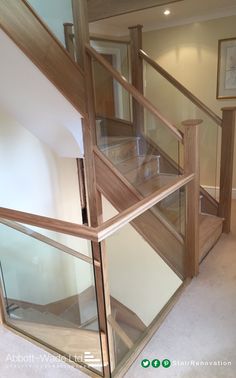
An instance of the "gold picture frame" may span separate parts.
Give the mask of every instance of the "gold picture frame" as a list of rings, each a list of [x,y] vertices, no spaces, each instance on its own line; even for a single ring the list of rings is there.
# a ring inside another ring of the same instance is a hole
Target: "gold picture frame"
[[[234,38],[223,39],[218,41],[218,56],[217,89],[217,93],[216,95],[217,99],[231,99],[236,98],[236,37]]]

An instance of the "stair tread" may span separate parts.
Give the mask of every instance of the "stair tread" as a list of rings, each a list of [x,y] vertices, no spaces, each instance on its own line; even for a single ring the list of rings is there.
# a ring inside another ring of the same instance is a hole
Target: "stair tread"
[[[77,326],[71,322],[56,315],[48,312],[41,312],[35,309],[31,308],[24,309],[22,308],[18,308],[11,313],[11,318],[21,321],[36,322],[40,324],[46,324],[54,326],[59,326],[73,328],[77,328]]]
[[[176,179],[177,175],[167,174],[160,174],[154,176],[148,180],[139,185],[138,185],[137,189],[138,189],[140,193],[146,196],[152,193],[165,185],[169,184]]]
[[[101,137],[99,143],[99,148],[103,151],[105,151],[110,148],[115,147],[126,144],[131,142],[135,142],[136,143],[139,138],[137,137]]]
[[[201,213],[199,219],[200,231],[199,229],[200,237],[199,241],[200,247],[200,262],[204,257],[215,244],[216,242],[219,238],[222,232],[223,220],[222,218],[211,215]]]
[[[15,319],[11,319],[11,324],[13,324],[17,327],[26,332],[43,341],[57,349],[63,351],[72,356],[83,356],[85,351],[90,351],[91,355],[93,355],[96,360],[96,364],[102,365],[101,358],[101,354],[99,332],[89,331],[91,330],[77,329],[50,325],[40,324],[36,322],[32,322],[20,321]],[[93,363],[92,359],[90,359],[89,364]]]
[[[116,168],[123,174],[125,174],[133,170],[135,170],[139,168],[144,165],[148,164],[157,160],[157,156],[155,155],[142,155],[140,156],[135,156],[121,162],[116,165]]]

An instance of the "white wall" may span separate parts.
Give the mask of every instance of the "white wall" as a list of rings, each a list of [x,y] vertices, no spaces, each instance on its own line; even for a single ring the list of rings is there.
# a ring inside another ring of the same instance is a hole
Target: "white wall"
[[[40,141],[32,134],[8,115],[0,110],[0,206],[82,224],[76,160],[75,159],[58,157],[48,146]],[[1,245],[0,252],[7,288],[7,293],[9,297],[43,304],[61,299],[74,294],[81,292],[93,284],[91,266],[61,252],[56,251],[45,244],[34,240],[4,226],[0,226],[0,240]],[[41,229],[36,230],[85,254],[90,254],[88,242],[68,236],[45,231]]]
[[[136,313],[141,320],[148,326],[178,288],[182,282],[179,278],[131,225],[127,225],[106,240],[106,249],[107,253],[110,294],[116,299]],[[104,216],[104,220],[109,219],[118,213],[111,204],[103,197],[102,199]]]
[[[59,156],[68,157],[83,157],[83,141],[81,119],[81,115],[62,94],[14,43],[1,29],[0,31],[0,46],[1,50],[0,69],[0,81],[1,85],[0,96],[0,106],[18,122],[53,149]]]
[[[214,111],[222,117],[221,108],[227,106],[236,106],[236,99],[226,100],[217,100],[216,95],[218,48],[218,40],[222,39],[235,37],[235,32],[236,16],[232,16],[203,22],[196,22],[191,24],[185,25],[147,32],[143,34],[143,45],[146,52],[165,69],[171,74]],[[181,95],[155,72],[149,68],[146,94],[151,100],[170,120],[179,125],[181,121],[189,117],[199,118],[204,119],[204,123],[201,127],[201,184],[209,186],[219,186],[219,162],[216,157],[219,153],[220,137],[220,131],[213,122],[202,113],[198,111],[196,107],[190,105],[188,101]],[[233,187],[236,188],[236,174],[234,173]],[[234,163],[236,163],[236,151],[235,156]]]

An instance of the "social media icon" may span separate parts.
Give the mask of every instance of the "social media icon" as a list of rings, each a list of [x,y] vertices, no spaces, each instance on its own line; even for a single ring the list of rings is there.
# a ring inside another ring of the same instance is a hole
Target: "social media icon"
[[[166,359],[165,358],[162,362],[162,366],[165,368],[169,368],[171,365],[171,364],[170,360]]]
[[[152,361],[152,367],[157,368],[159,367],[161,363],[160,364],[160,360],[156,359],[155,359],[153,360]]]
[[[150,365],[150,361],[147,359],[145,359],[141,361],[141,366],[144,368],[148,368]]]

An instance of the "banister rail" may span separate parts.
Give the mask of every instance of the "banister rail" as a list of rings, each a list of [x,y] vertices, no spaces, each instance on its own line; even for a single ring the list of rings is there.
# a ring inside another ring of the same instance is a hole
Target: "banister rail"
[[[149,196],[128,208],[104,223],[98,227],[98,238],[100,242],[124,226],[143,213],[148,210],[156,204],[193,180],[195,176],[193,173],[188,175],[184,175],[173,180],[172,183],[164,186]]]
[[[157,63],[146,53],[142,50],[139,50],[139,55],[167,80],[182,93],[191,101],[196,105],[204,112],[215,121],[218,125],[222,127],[222,119],[218,116],[200,100],[194,95],[185,87],[171,75],[163,68]]]
[[[100,242],[121,228],[165,198],[172,194],[177,190],[194,180],[194,174],[187,174],[189,175],[184,175],[177,178],[170,184],[164,186],[152,194],[105,222],[97,227],[91,227],[46,217],[19,211],[0,207],[0,219],[18,222],[66,234],[79,237],[96,242]]]
[[[132,95],[139,104],[148,110],[157,118],[162,121],[177,139],[183,144],[183,136],[175,126],[165,118],[153,104],[147,99],[134,87],[129,83],[125,77],[124,77],[115,69],[94,49],[88,44],[85,45],[86,50],[89,55],[97,60],[113,77],[115,79]]]
[[[29,213],[24,212],[0,207],[0,218],[22,223],[49,230],[66,234],[74,236],[81,237],[88,240],[97,241],[97,234],[94,228],[69,222],[65,221],[58,220],[51,218]]]

